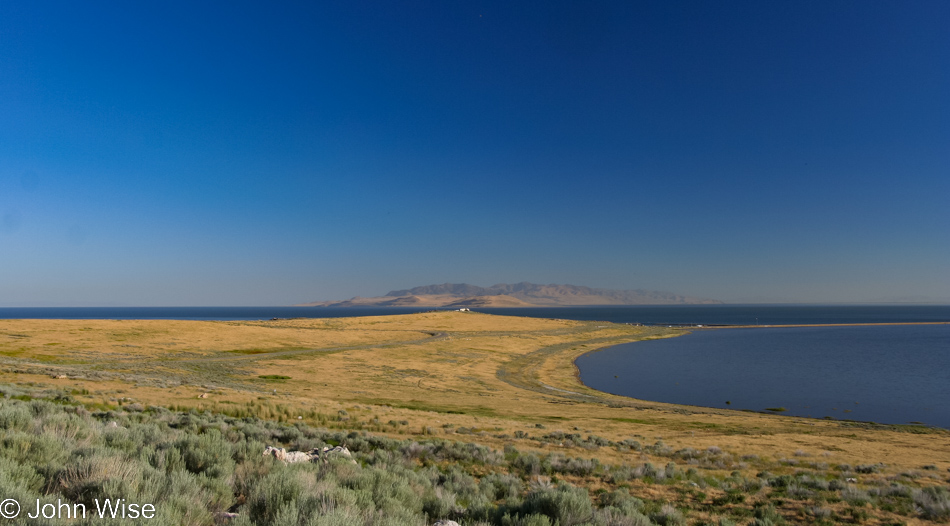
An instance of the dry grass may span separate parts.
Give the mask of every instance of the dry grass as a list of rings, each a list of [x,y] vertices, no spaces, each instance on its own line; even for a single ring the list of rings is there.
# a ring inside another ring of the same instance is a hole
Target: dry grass
[[[608,395],[584,387],[577,379],[572,361],[582,353],[618,343],[678,335],[677,329],[639,327],[606,323],[495,316],[475,313],[438,312],[408,315],[337,319],[304,319],[251,322],[68,320],[0,320],[0,382],[71,389],[85,403],[116,404],[126,402],[230,411],[281,406],[288,417],[298,414],[306,419],[339,415],[340,424],[392,435],[454,433],[460,426],[472,431],[464,438],[498,448],[511,441],[521,448],[555,449],[559,446],[512,438],[519,431],[534,436],[555,430],[598,435],[616,441],[634,437],[646,444],[661,439],[674,448],[716,446],[740,455],[753,454],[766,459],[791,458],[799,449],[825,462],[860,464],[885,462],[893,473],[935,463],[941,471],[950,466],[950,443],[946,432],[914,433],[905,429],[661,404]],[[641,454],[603,448],[590,454],[610,463],[638,462]],[[261,379],[272,374],[290,379]],[[387,427],[390,420],[409,424]]]

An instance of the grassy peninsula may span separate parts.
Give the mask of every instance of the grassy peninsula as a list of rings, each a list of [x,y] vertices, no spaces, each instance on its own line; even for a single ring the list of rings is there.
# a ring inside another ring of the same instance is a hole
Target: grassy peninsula
[[[676,336],[679,329],[489,315],[466,312],[434,312],[409,315],[353,318],[225,322],[145,320],[0,320],[0,433],[2,437],[0,489],[28,498],[83,502],[115,492],[167,502],[160,515],[167,524],[430,524],[441,518],[467,524],[548,525],[860,523],[913,524],[950,519],[947,472],[950,467],[950,433],[930,428],[827,421],[681,406],[622,398],[585,388],[576,378],[573,360],[580,354],[618,343]],[[260,455],[265,444],[300,449],[344,443],[354,451],[356,463],[286,465]],[[120,467],[125,475],[114,482],[107,475]]]

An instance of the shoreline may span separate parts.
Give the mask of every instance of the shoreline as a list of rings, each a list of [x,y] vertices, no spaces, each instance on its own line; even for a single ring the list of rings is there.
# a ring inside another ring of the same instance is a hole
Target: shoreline
[[[950,305],[902,305],[887,305],[778,305],[606,305],[511,307],[469,307],[476,312],[506,316],[569,319],[576,321],[607,321],[612,323],[669,328],[743,328],[789,326],[838,326],[892,324],[931,324],[950,323]],[[428,312],[452,312],[455,308],[410,306],[336,307],[252,306],[227,307],[0,307],[0,320],[29,319],[146,320],[247,321],[342,318],[369,316],[384,316]]]

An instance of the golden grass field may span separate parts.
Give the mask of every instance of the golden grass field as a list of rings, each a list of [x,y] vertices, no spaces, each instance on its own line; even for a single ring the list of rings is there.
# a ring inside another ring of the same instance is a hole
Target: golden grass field
[[[775,460],[797,456],[815,456],[828,462],[862,464],[884,462],[894,472],[935,464],[944,473],[950,466],[950,433],[934,429],[839,422],[663,404],[620,397],[588,389],[578,381],[572,361],[581,354],[618,343],[676,336],[680,330],[606,323],[501,316],[464,312],[434,312],[409,315],[263,321],[73,320],[0,320],[0,383],[69,391],[81,402],[102,407],[134,403],[303,420],[318,425],[360,429],[396,436],[434,434],[501,448],[508,442],[522,449],[555,449],[559,446],[514,437],[518,431],[534,436],[555,430],[593,434],[617,441],[631,437],[650,444],[659,439],[674,448],[715,446],[740,454]],[[625,453],[605,448],[594,453],[573,450],[571,456],[596,456],[604,462],[626,462]],[[454,436],[463,427],[466,436]]]

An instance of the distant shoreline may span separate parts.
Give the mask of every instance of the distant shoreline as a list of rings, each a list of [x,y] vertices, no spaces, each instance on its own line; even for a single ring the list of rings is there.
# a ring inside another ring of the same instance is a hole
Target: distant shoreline
[[[469,309],[475,312],[524,317],[571,319],[581,321],[596,321],[691,330],[733,328],[812,327],[908,324],[950,323],[950,306],[759,306],[707,305],[654,305],[590,306],[496,307],[386,307],[378,306],[356,307],[326,307],[322,308],[277,306],[273,307],[28,307],[20,308],[0,307],[0,319],[185,319],[211,321],[260,320],[378,316],[424,312]]]
[[[681,328],[702,329],[762,328],[778,328],[801,327],[839,327],[862,326],[882,326],[905,325],[950,325],[950,321],[939,321],[935,322],[879,322],[857,323],[835,323],[813,324],[779,324],[757,325],[705,325],[683,326]]]

